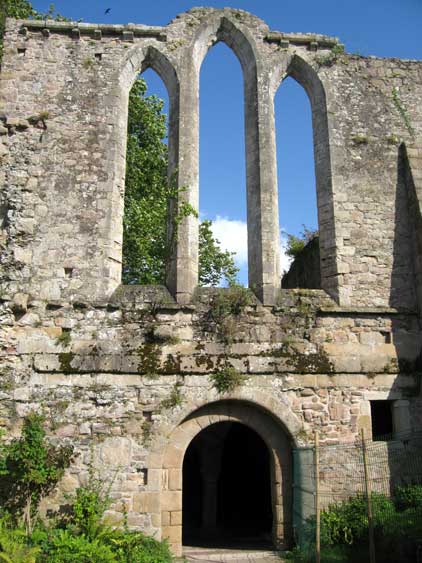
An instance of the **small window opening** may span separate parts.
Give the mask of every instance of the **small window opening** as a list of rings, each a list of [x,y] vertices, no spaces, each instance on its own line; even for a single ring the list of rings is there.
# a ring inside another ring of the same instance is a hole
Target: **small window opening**
[[[13,314],[16,322],[17,322],[26,314],[26,310],[23,309],[18,307],[15,307],[13,310]]]
[[[142,414],[145,420],[145,421],[150,422],[152,421],[152,412],[150,411],[143,411]]]
[[[386,344],[390,344],[392,341],[392,337],[391,332],[385,331],[381,331],[381,335],[382,335]]]
[[[18,55],[23,56],[25,56],[26,52],[26,48],[24,47],[18,47],[17,49]]]
[[[140,472],[143,476],[144,484],[146,487],[148,484],[148,468],[142,468],[140,471]]]
[[[376,400],[370,401],[371,409],[372,431],[373,441],[382,441],[390,438],[393,433],[393,424],[392,405],[393,401],[387,400]]]
[[[73,277],[73,273],[74,269],[71,267],[65,267],[64,269],[65,277],[67,278],[71,278]]]
[[[95,53],[95,58],[100,61],[102,60],[102,53]]]

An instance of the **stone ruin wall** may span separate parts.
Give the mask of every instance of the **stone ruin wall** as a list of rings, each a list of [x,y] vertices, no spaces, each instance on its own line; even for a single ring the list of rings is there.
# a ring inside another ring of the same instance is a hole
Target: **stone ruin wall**
[[[0,82],[1,233],[0,422],[11,437],[19,434],[22,418],[33,409],[45,412],[51,435],[74,444],[79,454],[61,486],[67,492],[86,480],[91,447],[103,476],[114,474],[112,518],[121,520],[121,502],[126,504],[130,525],[170,539],[175,552],[180,552],[181,522],[181,452],[190,432],[222,419],[238,419],[260,427],[258,414],[236,414],[236,405],[253,405],[277,421],[286,434],[288,446],[309,444],[315,429],[320,431],[322,444],[354,440],[362,427],[370,430],[370,399],[394,399],[401,428],[420,429],[420,318],[422,147],[422,62],[341,54],[337,40],[318,35],[271,32],[262,21],[244,11],[191,9],[162,28],[8,20]],[[128,91],[138,73],[151,66],[166,82],[170,99],[170,165],[177,170],[179,185],[188,187],[186,198],[195,206],[198,200],[198,81],[200,65],[210,45],[224,40],[239,56],[245,77],[249,259],[250,284],[259,298],[235,318],[215,319],[211,314],[214,290],[195,290],[197,265],[197,223],[192,216],[181,227],[166,288],[120,286],[124,172]],[[278,235],[273,97],[283,77],[292,76],[308,91],[313,113],[321,253],[321,290],[279,290]],[[229,364],[248,379],[231,393],[218,394],[209,377]],[[276,521],[275,536],[282,540],[289,522],[288,507]],[[199,409],[222,404],[222,415],[211,412],[186,422]],[[291,481],[291,468],[282,464],[275,486]],[[60,493],[49,506],[60,504]]]

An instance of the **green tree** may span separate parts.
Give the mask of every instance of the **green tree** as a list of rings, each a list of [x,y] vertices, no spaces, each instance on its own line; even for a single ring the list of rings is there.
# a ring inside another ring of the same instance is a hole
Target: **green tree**
[[[313,240],[319,237],[319,231],[316,229],[310,229],[303,224],[303,229],[299,237],[291,234],[287,234],[288,240],[287,239],[286,255],[294,259],[298,257],[303,251],[308,244]]]
[[[0,446],[0,505],[16,517],[22,517],[27,533],[31,533],[33,525],[33,518],[37,513],[39,504],[42,498],[50,493],[62,477],[71,460],[73,448],[69,446],[56,447],[47,441],[45,431],[43,426],[44,420],[42,416],[32,413],[25,418],[21,437]]]
[[[2,31],[4,28],[4,21],[6,17],[11,17],[19,19],[26,19],[31,18],[37,15],[37,12],[33,8],[30,2],[26,0],[2,0],[0,9],[2,26]]]
[[[146,82],[140,78],[135,83],[129,95],[128,128],[126,171],[123,253],[123,282],[129,284],[162,284],[165,280],[166,263],[169,257],[170,245],[167,235],[168,213],[169,199],[177,197],[178,191],[167,178],[168,149],[165,140],[167,132],[165,115],[163,113],[163,101],[155,96],[146,96]],[[222,250],[217,240],[212,236],[211,221],[205,221],[200,224],[199,285],[218,285],[223,278],[229,284],[234,282],[238,269],[235,265],[232,253]],[[194,212],[189,206],[185,206],[173,220],[177,223],[180,218]]]
[[[203,220],[199,227],[199,284],[209,286],[218,286],[223,278],[229,286],[236,283],[236,279],[239,269],[235,264],[233,259],[234,253],[228,251],[224,251],[219,247],[220,243],[217,239],[213,237],[212,228],[212,222],[209,220]]]
[[[168,200],[171,195],[167,178],[167,147],[164,141],[166,134],[166,121],[163,112],[163,101],[154,96],[146,96],[146,85],[144,80],[139,79],[135,83],[129,95],[128,130],[126,164],[125,209],[123,223],[124,234],[123,241],[123,283],[155,284],[164,282],[167,253],[167,214]]]

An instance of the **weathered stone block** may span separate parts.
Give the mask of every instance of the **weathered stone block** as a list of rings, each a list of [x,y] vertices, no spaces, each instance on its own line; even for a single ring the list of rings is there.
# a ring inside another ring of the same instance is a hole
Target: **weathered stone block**
[[[133,511],[140,513],[159,513],[160,509],[160,494],[156,492],[141,492],[133,496]]]
[[[100,454],[102,460],[105,465],[111,467],[119,467],[131,464],[132,448],[131,441],[127,438],[114,437],[106,439],[101,445]]]

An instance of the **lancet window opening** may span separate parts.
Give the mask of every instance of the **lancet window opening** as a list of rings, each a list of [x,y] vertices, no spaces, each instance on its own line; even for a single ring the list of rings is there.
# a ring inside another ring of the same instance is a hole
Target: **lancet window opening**
[[[317,213],[317,194],[315,177],[314,144],[312,124],[312,113],[308,95],[300,84],[288,75],[280,84],[275,96],[275,119],[277,146],[278,190],[281,242],[281,277],[282,287],[286,289],[293,288],[319,289],[321,285],[318,218]]]
[[[228,246],[230,250],[237,252],[237,263],[240,267],[239,280],[243,283],[247,283],[247,246],[245,170],[243,91],[243,75],[238,58],[232,49],[224,42],[220,42],[209,50],[202,63],[200,71],[200,181],[199,186],[200,220],[212,220],[213,235],[220,241],[222,250]],[[204,272],[201,266],[201,246],[200,255],[199,282],[204,279]],[[220,110],[223,103],[225,107],[224,115]],[[227,278],[220,281],[227,285]]]

